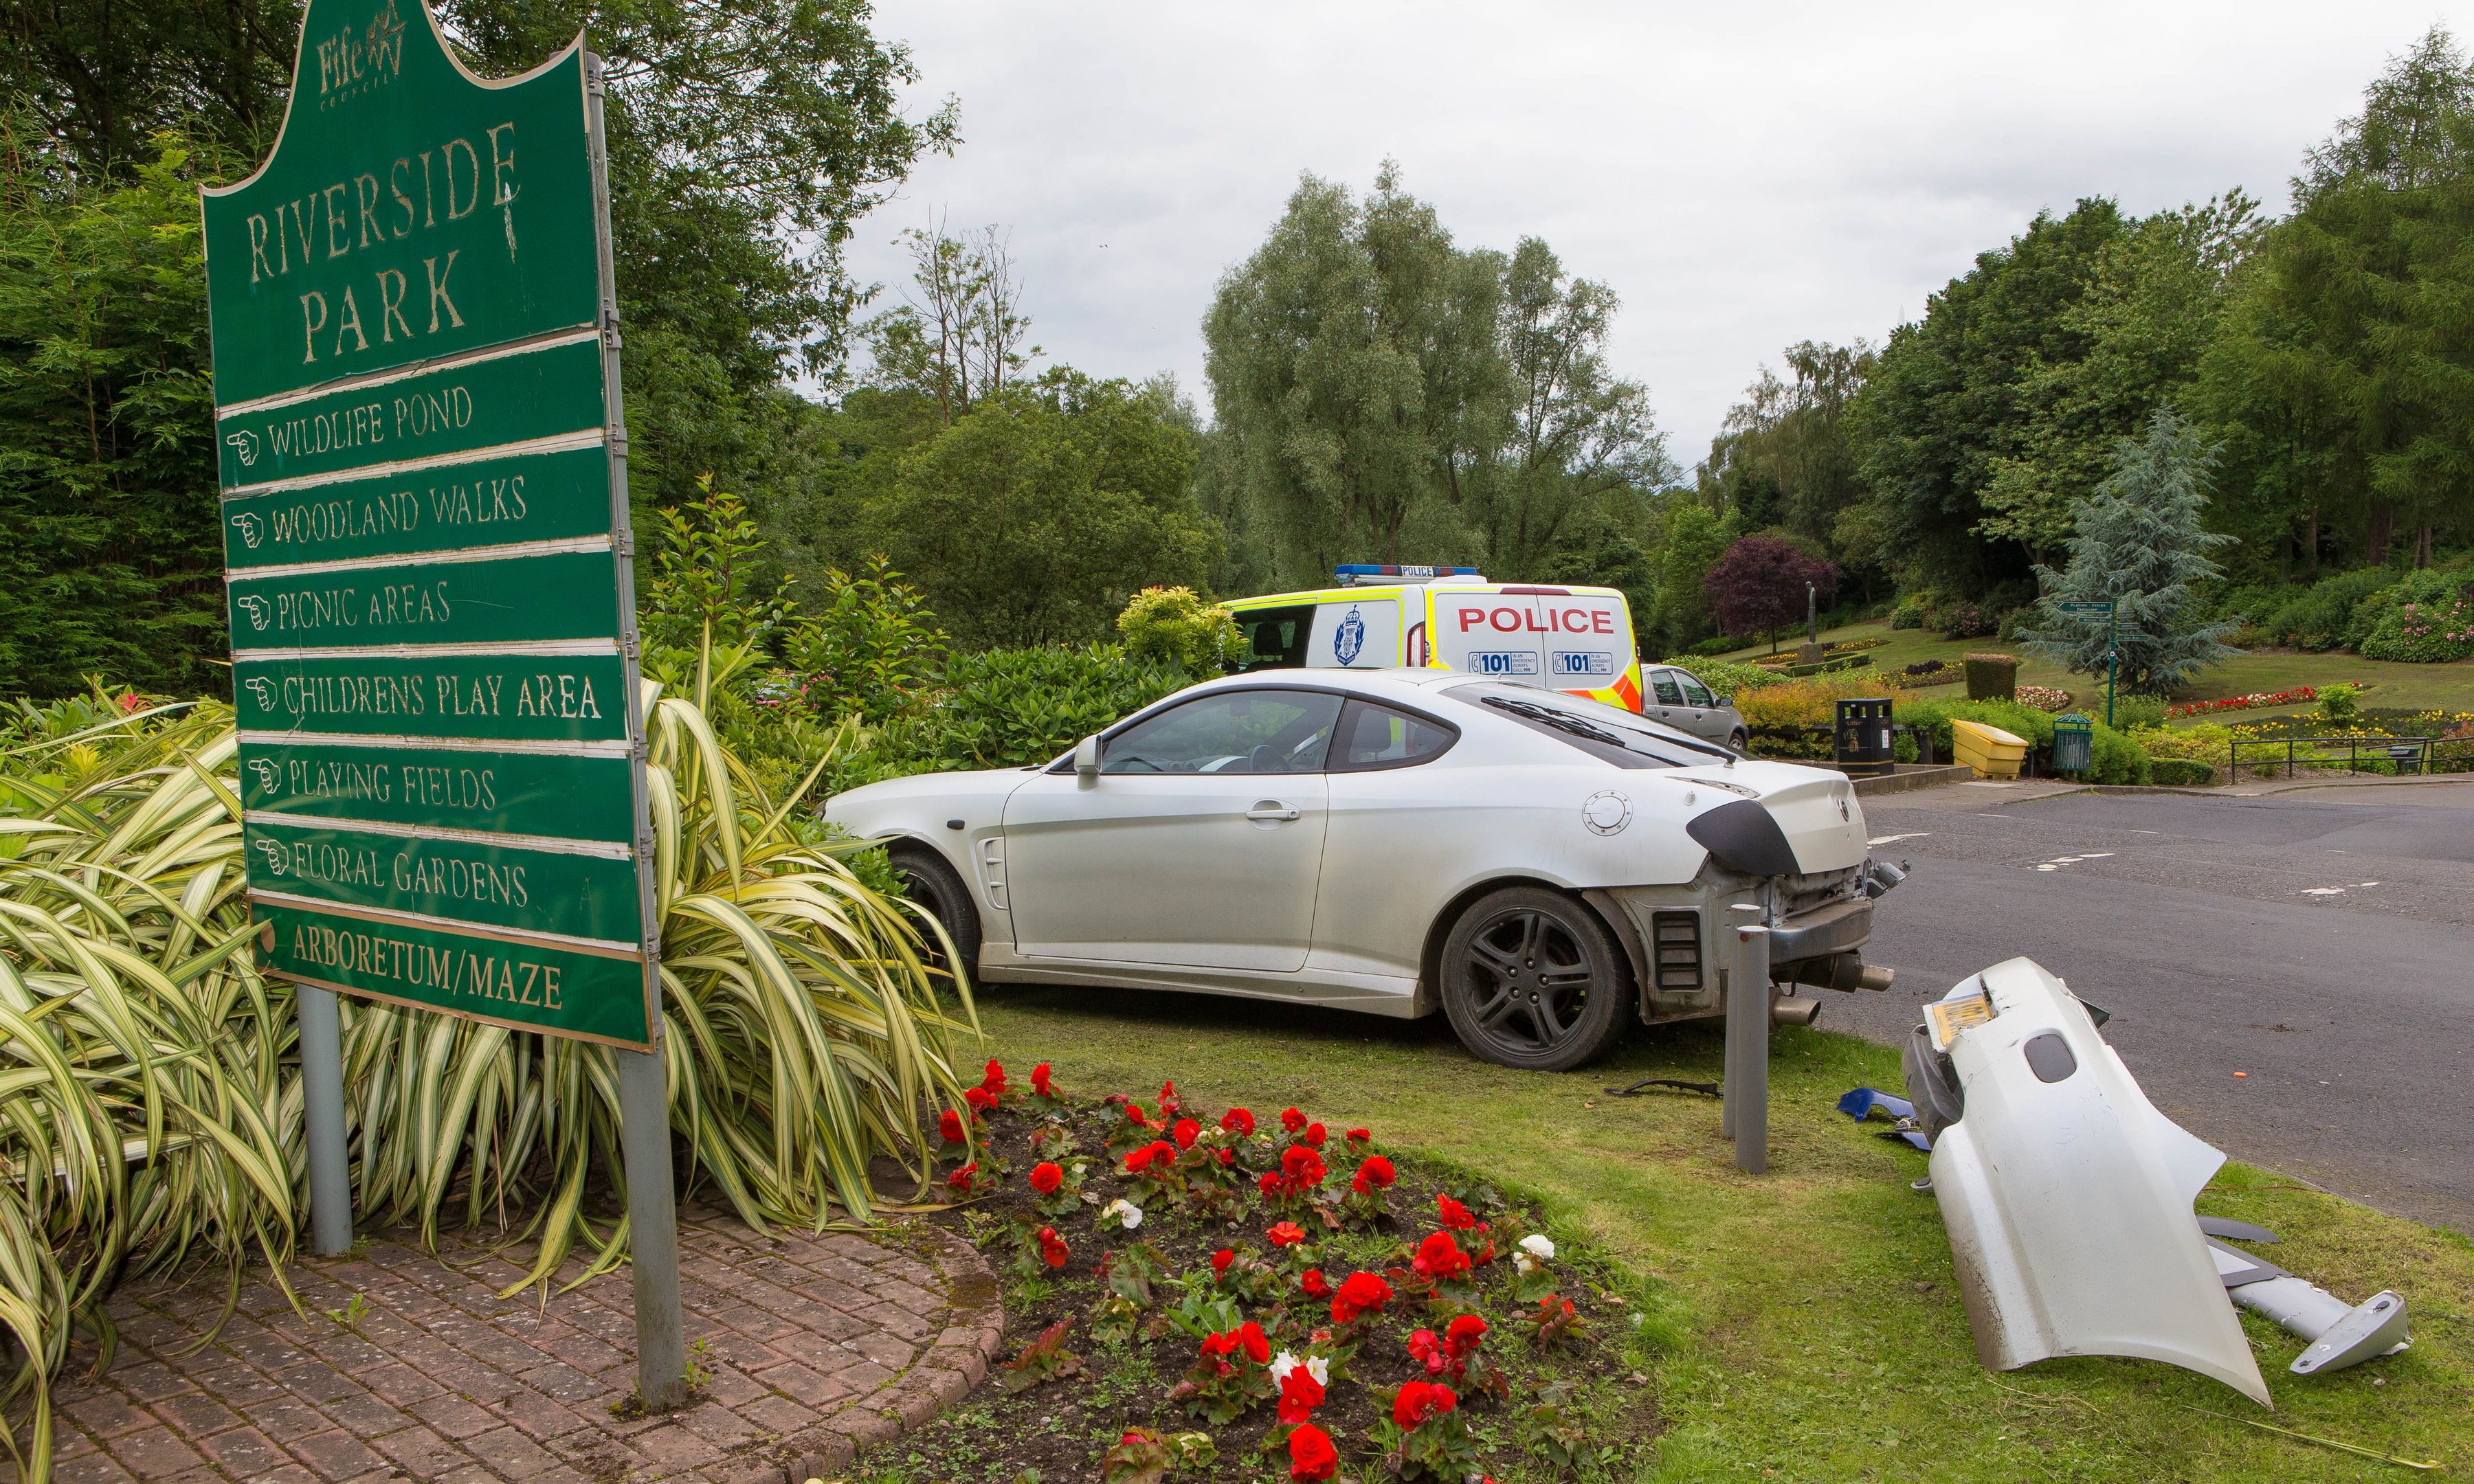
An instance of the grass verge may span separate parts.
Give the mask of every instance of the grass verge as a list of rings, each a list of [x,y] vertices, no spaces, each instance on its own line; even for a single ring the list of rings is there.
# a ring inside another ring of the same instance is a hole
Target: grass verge
[[[2228,1167],[2199,1205],[2282,1232],[2277,1262],[2355,1302],[2385,1286],[2406,1293],[2414,1309],[2414,1347],[2405,1354],[2306,1381],[2284,1371],[2300,1343],[2252,1316],[2244,1318],[2279,1409],[2270,1416],[2216,1382],[2158,1363],[2114,1358],[2061,1360],[1997,1376],[1977,1366],[1935,1202],[1909,1189],[1925,1160],[1835,1114],[1834,1099],[1856,1085],[1898,1088],[1896,1055],[1852,1036],[1784,1030],[1774,1044],[1771,1175],[1756,1179],[1734,1171],[1713,1099],[1669,1090],[1613,1098],[1604,1089],[1653,1075],[1710,1081],[1720,1076],[1720,1037],[1701,1027],[1635,1034],[1606,1064],[1569,1076],[1514,1073],[1468,1059],[1436,1018],[1407,1023],[1267,1004],[1099,990],[989,986],[979,1005],[995,1053],[1011,1065],[1048,1059],[1071,1086],[1140,1088],[1172,1074],[1196,1103],[1312,1106],[1325,1118],[1372,1121],[1395,1142],[1517,1184],[1669,1298],[1677,1339],[1653,1373],[1666,1432],[1647,1479],[1914,1480],[2350,1480],[2407,1472],[2247,1426],[2244,1418],[2466,1472],[2474,1459],[2474,1243],[2241,1166]]]

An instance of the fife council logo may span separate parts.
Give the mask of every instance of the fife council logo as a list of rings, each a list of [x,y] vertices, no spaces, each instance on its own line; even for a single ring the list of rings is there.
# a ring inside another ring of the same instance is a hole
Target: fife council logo
[[[317,44],[320,106],[324,108],[352,95],[366,86],[391,81],[401,72],[404,25],[394,0],[385,0],[364,28],[347,27]]]
[[[1351,606],[1337,629],[1334,637],[1334,654],[1342,666],[1351,665],[1363,651],[1366,637],[1366,626],[1356,606]]]

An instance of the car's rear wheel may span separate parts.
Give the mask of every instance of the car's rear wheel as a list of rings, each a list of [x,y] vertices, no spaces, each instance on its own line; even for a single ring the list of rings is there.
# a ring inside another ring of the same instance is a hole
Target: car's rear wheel
[[[935,920],[952,943],[957,956],[968,971],[975,972],[982,937],[978,913],[965,882],[945,858],[930,848],[914,844],[891,846],[886,854],[910,899]],[[932,939],[929,945],[932,956],[942,966],[944,955]]]
[[[1468,907],[1444,939],[1439,986],[1443,1005],[1458,1037],[1474,1055],[1496,1065],[1537,1070],[1566,1070],[1586,1065],[1604,1053],[1623,1032],[1630,987],[1621,949],[1600,921],[1585,905],[1559,893],[1537,887],[1512,887],[1491,894]]]
[[[1740,754],[1747,754],[1749,740],[1747,730],[1739,726],[1731,733],[1728,744],[1731,750]]]

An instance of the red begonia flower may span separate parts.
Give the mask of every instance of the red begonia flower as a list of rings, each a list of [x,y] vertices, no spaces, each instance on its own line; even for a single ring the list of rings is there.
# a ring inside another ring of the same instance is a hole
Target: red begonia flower
[[[1446,1346],[1455,1354],[1464,1354],[1478,1348],[1490,1326],[1480,1317],[1473,1314],[1463,1314],[1453,1319],[1447,1328],[1444,1338]]]
[[[1278,1196],[1284,1187],[1283,1178],[1276,1171],[1266,1171],[1259,1178],[1258,1183],[1261,1192],[1268,1198]]]
[[[1327,1137],[1327,1132],[1321,1122],[1312,1122],[1300,1133],[1299,1137],[1303,1143],[1318,1149],[1322,1147]]]
[[[1413,1271],[1440,1281],[1461,1278],[1469,1271],[1470,1261],[1449,1232],[1438,1232],[1428,1235],[1420,1244],[1412,1262]]]
[[[1124,1172],[1130,1175],[1148,1170],[1153,1157],[1153,1146],[1146,1145],[1129,1151],[1124,1158]]]
[[[1057,1235],[1053,1228],[1043,1228],[1037,1234],[1043,1259],[1048,1267],[1060,1268],[1068,1261],[1069,1248]]]
[[[1175,1125],[1172,1132],[1174,1140],[1179,1149],[1190,1148],[1201,1132],[1201,1126],[1197,1121],[1190,1118],[1180,1118]]]
[[[1452,1411],[1458,1400],[1447,1386],[1413,1379],[1405,1383],[1395,1397],[1394,1406],[1394,1422],[1404,1429],[1411,1429]]]
[[[975,1113],[983,1113],[994,1108],[997,1100],[983,1088],[971,1088],[964,1090],[964,1100]]]
[[[1327,1174],[1327,1169],[1319,1154],[1305,1145],[1291,1145],[1282,1155],[1282,1172],[1290,1182],[1301,1188],[1322,1184]]]
[[[1421,1364],[1430,1376],[1440,1375],[1447,1363],[1443,1342],[1432,1329],[1420,1328],[1412,1333],[1406,1346],[1412,1358]]]
[[[1235,1153],[1232,1149],[1223,1148],[1215,1151],[1219,1161],[1224,1167],[1229,1167],[1234,1165]]]
[[[1224,1276],[1233,1262],[1235,1255],[1231,1249],[1221,1249],[1214,1253],[1210,1260],[1216,1276]]]
[[[1308,1423],[1299,1425],[1291,1433],[1288,1446],[1291,1461],[1291,1478],[1295,1484],[1305,1484],[1332,1478],[1339,1461],[1337,1451],[1329,1436],[1318,1426]]]
[[[1393,1296],[1391,1286],[1378,1276],[1361,1271],[1351,1274],[1340,1286],[1332,1301],[1331,1312],[1333,1321],[1339,1324],[1350,1323],[1365,1313],[1380,1311]]]
[[[1326,1297],[1331,1291],[1328,1281],[1323,1274],[1318,1269],[1309,1269],[1300,1277],[1300,1289],[1308,1298],[1321,1299]]]
[[[948,1175],[946,1183],[958,1193],[969,1194],[977,1169],[975,1162],[958,1167]]]
[[[1008,1087],[1007,1075],[1001,1062],[992,1058],[985,1064],[982,1087],[994,1097],[1001,1098]]]
[[[1346,1139],[1352,1145],[1360,1145],[1371,1142],[1370,1129],[1357,1128],[1346,1131]]]
[[[1161,1117],[1165,1119],[1173,1117],[1180,1111],[1181,1103],[1176,1091],[1174,1081],[1165,1081],[1161,1089],[1158,1100]]]
[[[1284,1424],[1300,1424],[1309,1422],[1313,1409],[1325,1400],[1325,1389],[1314,1376],[1306,1364],[1297,1364],[1280,1381],[1277,1406],[1278,1420]]]
[[[1382,1156],[1370,1156],[1362,1162],[1352,1180],[1352,1188],[1361,1195],[1370,1193],[1373,1189],[1388,1188],[1395,1183],[1396,1172],[1391,1161]]]
[[[1256,1364],[1268,1364],[1272,1355],[1267,1336],[1257,1321],[1248,1320],[1241,1325],[1236,1332],[1241,1346],[1247,1356]]]
[[[1457,1231],[1470,1230],[1476,1223],[1474,1217],[1466,1207],[1448,1195],[1439,1194],[1436,1199],[1441,1221],[1444,1227]]]
[[[1035,1191],[1043,1196],[1055,1193],[1061,1185],[1063,1175],[1062,1167],[1052,1161],[1043,1161],[1034,1165],[1029,1176],[1029,1183]]]
[[[1035,1065],[1031,1073],[1031,1081],[1034,1091],[1041,1096],[1045,1097],[1053,1095],[1051,1065],[1044,1062]]]
[[[1267,1229],[1267,1238],[1276,1247],[1286,1247],[1301,1242],[1305,1239],[1305,1233],[1295,1222],[1283,1220]]]
[[[958,1113],[949,1109],[940,1113],[938,1124],[939,1134],[944,1142],[959,1144],[965,1141],[965,1132],[962,1120]]]
[[[1250,1137],[1255,1132],[1255,1119],[1249,1110],[1241,1107],[1228,1109],[1220,1119],[1220,1128],[1241,1137]]]
[[[1296,1107],[1291,1107],[1283,1111],[1280,1116],[1284,1128],[1293,1135],[1302,1131],[1306,1126],[1308,1121],[1305,1115]]]

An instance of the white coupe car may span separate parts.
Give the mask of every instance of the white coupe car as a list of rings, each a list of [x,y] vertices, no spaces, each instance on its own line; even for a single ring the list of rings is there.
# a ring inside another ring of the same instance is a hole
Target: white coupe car
[[[861,837],[884,841],[911,892],[983,981],[1096,984],[1232,994],[1415,1017],[1441,1008],[1472,1053],[1504,1065],[1559,1070],[1589,1063],[1622,1034],[1628,1016],[1652,1023],[1722,1015],[1722,975],[1735,960],[1734,904],[1757,904],[1770,924],[1779,1018],[1808,1022],[1814,1003],[1793,986],[1882,987],[1888,976],[1860,963],[1874,901],[1900,874],[1868,857],[1864,818],[1847,778],[1826,769],[1747,760],[1711,742],[1589,699],[1434,669],[1255,674],[1205,682],[1141,710],[1048,765],[911,777],[853,789],[830,800],[826,817]]]

